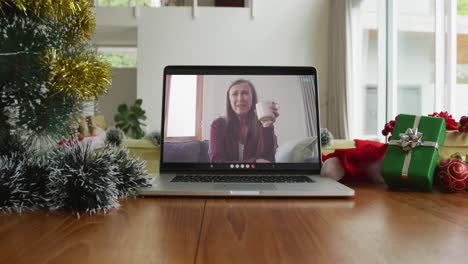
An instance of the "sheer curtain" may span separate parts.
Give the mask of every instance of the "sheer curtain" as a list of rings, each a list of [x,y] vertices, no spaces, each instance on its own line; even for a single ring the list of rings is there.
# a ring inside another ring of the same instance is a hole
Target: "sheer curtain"
[[[306,129],[308,137],[313,136],[318,136],[317,125],[317,119],[316,121],[317,114],[316,97],[315,99],[316,88],[314,82],[314,77],[310,76],[301,76],[300,80],[301,84],[303,98],[303,102],[306,113]]]
[[[328,75],[328,91],[326,111],[328,129],[334,134],[335,138],[340,138],[344,139],[349,138],[349,128],[348,123],[350,112],[348,109],[350,94],[349,88],[352,86],[352,47],[351,24],[351,10],[353,3],[357,0],[331,0],[330,5],[330,10],[329,23],[330,27],[329,40],[330,45]]]

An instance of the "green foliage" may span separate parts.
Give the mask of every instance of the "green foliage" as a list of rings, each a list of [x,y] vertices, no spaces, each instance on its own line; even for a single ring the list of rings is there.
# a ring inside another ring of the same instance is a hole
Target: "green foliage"
[[[118,114],[114,115],[114,120],[116,123],[115,127],[122,129],[126,134],[135,139],[141,139],[145,134],[141,127],[142,126],[147,126],[139,120],[146,120],[147,118],[145,114],[146,112],[141,107],[142,103],[142,99],[137,99],[132,106],[128,107],[125,103],[118,106]]]
[[[113,68],[136,68],[136,54],[120,53],[122,54],[116,53],[103,53],[99,56],[101,56],[103,60],[111,64]]]
[[[458,0],[457,3],[457,11],[458,15],[464,16],[468,15],[468,0]]]
[[[98,6],[128,6],[128,0],[98,0]]]
[[[468,76],[466,75],[457,75],[457,84],[467,84],[468,82]]]
[[[456,75],[457,79],[457,84],[468,84],[468,65],[466,64],[457,64],[457,71]]]
[[[0,106],[12,125],[12,129],[21,128],[32,129],[37,129],[38,117],[38,107],[46,101],[49,87],[50,87],[49,76],[50,69],[43,62],[43,55],[46,50],[52,48],[60,49],[64,47],[65,26],[48,18],[45,18],[41,20],[35,17],[28,17],[13,15],[0,18],[0,95],[2,102]],[[11,115],[12,109],[16,109],[16,115]]]
[[[56,139],[70,136],[75,133],[78,125],[77,115],[81,110],[80,106],[84,97],[97,95],[101,95],[107,86],[110,76],[110,66],[97,60],[95,52],[91,48],[87,36],[91,35],[94,24],[90,2],[86,0],[44,1],[0,1],[0,129],[0,144],[7,142],[10,134],[15,134],[24,139],[37,134]],[[81,97],[73,96],[78,93]]]

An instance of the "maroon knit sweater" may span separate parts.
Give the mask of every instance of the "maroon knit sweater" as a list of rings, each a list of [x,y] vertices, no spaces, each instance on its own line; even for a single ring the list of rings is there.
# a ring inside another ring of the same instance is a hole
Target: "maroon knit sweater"
[[[239,157],[239,142],[231,140],[225,133],[239,133],[232,131],[226,132],[227,121],[221,117],[212,122],[210,132],[209,152],[210,162],[240,162]],[[276,137],[274,133],[274,127],[265,128],[259,124],[259,133],[258,138],[248,137],[244,146],[243,157],[242,161],[253,162],[260,158],[275,162],[276,142]]]

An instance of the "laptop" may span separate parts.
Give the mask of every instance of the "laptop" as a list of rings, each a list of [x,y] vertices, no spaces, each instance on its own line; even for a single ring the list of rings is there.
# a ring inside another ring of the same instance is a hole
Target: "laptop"
[[[340,197],[354,196],[355,191],[333,180],[320,176],[321,164],[321,154],[317,76],[315,67],[268,67],[246,66],[167,66],[164,70],[161,136],[160,174],[152,178],[151,186],[138,189],[138,195],[177,196],[279,196],[323,197],[327,196]]]

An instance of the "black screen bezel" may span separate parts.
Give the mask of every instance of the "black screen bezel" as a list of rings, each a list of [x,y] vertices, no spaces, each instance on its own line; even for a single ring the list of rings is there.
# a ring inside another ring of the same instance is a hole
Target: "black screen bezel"
[[[169,75],[260,75],[310,75],[314,76],[315,94],[315,102],[317,114],[317,127],[320,128],[318,97],[317,72],[315,67],[301,67],[279,66],[166,66],[164,70],[163,83],[161,122],[160,173],[189,172],[209,172],[245,174],[252,173],[269,173],[273,171],[276,173],[289,172],[309,174],[319,174],[321,167],[321,155],[317,163],[274,163],[266,164],[254,163],[256,168],[235,168],[231,168],[231,164],[252,164],[247,162],[231,163],[205,163],[163,162],[164,144],[166,97],[166,76]],[[321,153],[321,145],[319,142],[318,147],[319,153]],[[317,136],[318,140],[320,140],[320,136]]]

